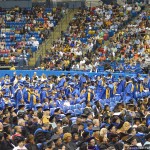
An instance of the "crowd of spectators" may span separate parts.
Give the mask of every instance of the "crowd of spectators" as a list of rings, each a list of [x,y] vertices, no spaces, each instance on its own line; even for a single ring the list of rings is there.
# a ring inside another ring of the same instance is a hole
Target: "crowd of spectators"
[[[62,74],[59,76],[52,75],[46,76],[44,73],[42,76],[38,76],[36,72],[31,77],[27,74],[26,76],[18,75],[14,72],[13,77],[7,74],[3,77],[1,77],[0,84],[0,149],[3,150],[69,150],[108,150],[139,149],[149,149],[150,145],[150,74],[147,76],[143,76],[139,74],[132,77],[128,76],[100,75],[90,76],[85,73],[81,75],[76,74],[72,75],[68,73],[67,75]]]
[[[19,62],[22,60],[25,61],[25,65],[28,65],[29,58],[32,57],[33,53],[34,52],[38,50],[39,46],[44,40],[48,38],[49,34],[54,30],[54,28],[65,14],[66,10],[62,8],[47,8],[40,6],[41,7],[37,6],[36,7],[28,8],[21,8],[17,7],[10,9],[5,9],[1,8],[0,11],[0,30],[1,28],[0,37],[0,48],[1,62],[4,62],[4,64]]]
[[[134,4],[132,5],[127,4],[123,7],[114,5],[105,5],[97,7],[88,8],[84,10],[80,9],[69,24],[67,32],[62,31],[61,38],[54,42],[50,52],[46,57],[41,65],[38,69],[57,70],[80,70],[97,72],[106,70],[110,72],[135,72],[128,76],[125,73],[117,74],[106,73],[102,74],[95,73],[95,75],[83,73],[79,75],[78,72],[75,74],[48,75],[42,74],[40,77],[35,71],[33,76],[27,74],[24,76],[15,72],[11,75],[6,74],[2,77],[0,73],[0,150],[112,150],[135,149],[150,149],[150,72],[148,72],[150,43],[149,30],[149,10],[145,10],[143,5]],[[46,9],[39,7],[24,10],[17,7],[14,10],[2,10],[0,21],[1,28],[8,26],[16,30],[6,33],[1,31],[2,48],[8,47],[12,58],[16,52],[19,56],[18,48],[22,50],[21,54],[27,54],[26,48],[33,47],[33,44],[37,44],[37,38],[45,39],[48,31],[54,30],[48,24],[48,20],[58,20],[62,17],[59,13],[65,14],[65,10],[57,9]],[[22,42],[21,47],[20,44],[7,46],[6,38],[10,40],[14,43]],[[149,73],[143,74],[136,73],[137,68],[141,72]],[[132,19],[137,16],[136,20]],[[10,61],[13,62],[13,58]]]
[[[149,9],[145,11],[143,7],[137,4],[132,5],[126,4],[125,6],[107,5],[89,8],[85,10],[79,10],[69,24],[68,30],[65,32],[62,31],[62,35],[60,39],[54,41],[53,46],[50,51],[47,55],[43,60],[40,69],[55,70],[76,70],[97,71],[101,71],[108,70],[114,72],[122,72],[126,71],[135,72],[135,70],[142,71],[143,67],[147,68],[149,64],[149,34],[150,30],[149,25],[150,25],[149,20],[150,19],[149,14],[150,14]],[[131,22],[136,15],[137,19]],[[141,15],[137,14],[142,10],[140,9],[144,10],[140,14]],[[143,71],[147,71],[146,69]]]

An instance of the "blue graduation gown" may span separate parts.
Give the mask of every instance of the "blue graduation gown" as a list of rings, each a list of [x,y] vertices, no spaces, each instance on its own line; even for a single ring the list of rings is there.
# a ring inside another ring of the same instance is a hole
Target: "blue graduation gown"
[[[14,82],[14,81],[16,77],[14,75],[10,80],[10,82]]]
[[[78,97],[80,94],[79,90],[77,88],[73,90],[72,94],[74,97],[77,93]]]
[[[106,89],[108,88],[104,87],[102,90],[102,94],[103,93],[101,98],[103,99],[110,98],[110,94],[107,98],[106,95]],[[111,89],[109,87],[110,93],[111,95]]]
[[[16,100],[16,104],[18,107],[18,105],[23,98],[23,94],[21,90],[22,89],[17,89],[15,93],[15,96],[14,96]]]
[[[105,87],[102,87],[99,92],[98,95],[98,96],[100,99],[104,99],[106,95],[105,93],[106,89]]]
[[[94,98],[94,94],[90,92],[86,92],[86,101],[88,101],[88,94],[90,94],[90,101]]]
[[[65,86],[64,85],[65,81],[66,82],[65,78],[63,78],[59,81],[58,86],[59,87]]]
[[[121,94],[123,91],[123,87],[122,82],[119,82],[117,86],[117,94]]]
[[[71,87],[67,87],[65,90],[65,94],[68,98],[68,95],[72,93]]]
[[[30,103],[31,108],[33,108],[36,104],[36,95],[32,93],[31,92]]]
[[[94,135],[93,134],[93,130],[89,130],[87,127],[84,131],[86,131],[90,133],[90,136]]]
[[[30,96],[29,92],[25,87],[23,90],[23,97],[25,102],[28,103],[30,102]]]
[[[148,88],[150,92],[150,78],[148,82]]]
[[[138,88],[138,84],[136,82],[134,85],[133,95],[133,99],[134,97],[136,100],[137,96]]]
[[[133,97],[133,94],[134,86],[130,81],[130,84],[129,82],[125,88],[124,94],[126,95],[127,94],[132,97]]]
[[[58,107],[62,107],[64,103],[64,101],[60,100],[56,100],[56,106]]]
[[[12,96],[13,97],[15,93],[15,90],[13,86],[10,86],[11,97]]]
[[[79,82],[80,86],[82,86],[83,83],[86,82],[86,78],[83,76],[81,76],[80,79],[80,84]]]
[[[40,94],[40,99],[42,104],[43,103],[45,98],[47,98],[48,94],[47,96],[47,91],[46,90],[42,90]]]
[[[3,86],[5,83],[3,79],[1,82],[1,86]]]
[[[7,93],[4,94],[11,95],[11,92],[9,88],[5,88],[5,92]]]
[[[113,95],[114,88],[113,84],[111,84],[109,85],[110,91],[110,97],[113,97],[114,93]]]
[[[5,103],[3,99],[4,98],[0,98],[0,106],[2,110],[5,108]]]

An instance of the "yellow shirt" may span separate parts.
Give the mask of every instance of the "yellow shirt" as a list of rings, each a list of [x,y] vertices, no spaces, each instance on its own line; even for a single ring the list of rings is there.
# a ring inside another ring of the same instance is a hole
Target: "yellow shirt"
[[[11,67],[10,70],[16,70],[16,68],[15,67]]]
[[[47,116],[43,116],[42,121],[42,123],[49,123],[49,118],[48,120]]]

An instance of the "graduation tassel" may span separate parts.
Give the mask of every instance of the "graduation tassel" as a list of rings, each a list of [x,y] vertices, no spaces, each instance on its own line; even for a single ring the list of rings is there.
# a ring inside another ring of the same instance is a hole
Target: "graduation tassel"
[[[132,84],[131,90],[133,93],[134,89],[134,85]]]
[[[140,84],[140,92],[143,92],[143,88],[144,89],[142,84]]]
[[[106,90],[106,98],[107,100],[110,96],[110,91],[108,87]]]
[[[114,85],[113,94],[117,94],[116,93],[117,86],[115,85]]]
[[[33,95],[33,103],[35,106],[36,102],[36,97],[37,96]]]
[[[136,90],[138,90],[138,84],[136,84]]]
[[[30,100],[31,96],[30,91],[28,91],[28,102],[30,102]]]
[[[91,97],[91,93],[89,91],[88,94],[87,100],[90,101]]]

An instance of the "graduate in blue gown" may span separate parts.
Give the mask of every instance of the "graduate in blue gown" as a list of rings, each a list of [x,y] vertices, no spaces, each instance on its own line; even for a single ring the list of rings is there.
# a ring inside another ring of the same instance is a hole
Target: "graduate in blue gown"
[[[2,96],[2,93],[0,96],[0,108],[3,110],[5,108],[5,104],[4,99]]]
[[[80,76],[80,81],[79,82],[81,88],[84,82],[85,83],[86,83],[86,79],[85,75],[81,75],[83,76]]]
[[[93,133],[93,126],[92,122],[88,122],[87,125],[87,129],[86,127],[84,131],[89,132],[92,137]]]
[[[122,78],[124,77],[120,76],[119,75],[119,79],[117,87],[117,94],[122,94],[120,93],[124,92],[126,80]]]
[[[86,101],[92,101],[94,97],[94,95],[92,91],[93,90],[89,88],[86,93],[85,95],[86,97]]]
[[[41,103],[43,103],[45,98],[49,97],[48,96],[48,94],[45,86],[42,86],[41,88],[40,97]]]
[[[124,97],[123,98],[126,103],[128,102],[128,99],[132,99],[133,98],[134,86],[132,82],[130,77],[126,77],[126,84],[124,92]],[[127,99],[127,97],[128,97],[128,98]]]
[[[16,102],[17,107],[21,100],[25,101],[24,100],[23,98],[23,94],[22,90],[24,85],[21,83],[18,85],[18,87],[15,91],[14,97],[16,101]]]
[[[10,82],[5,82],[5,93],[9,95],[11,95],[10,84]]]
[[[139,78],[138,85],[138,92],[142,93],[144,90],[143,82],[143,78]]]
[[[28,103],[30,102],[30,93],[29,84],[25,83],[24,82],[24,87],[22,91],[23,91],[23,97],[25,102]]]
[[[134,87],[133,94],[133,98],[136,99],[137,98],[138,88],[138,84],[136,79],[132,79],[132,80]]]
[[[110,79],[108,83],[109,85],[108,86],[110,90],[110,97],[113,97],[114,96],[113,92],[114,94],[114,86],[111,80]]]
[[[32,109],[36,104],[37,102],[37,98],[35,94],[34,86],[30,86],[30,94],[29,92],[30,96],[30,100],[29,103]]]
[[[111,90],[108,84],[106,85],[105,86],[102,90],[102,97],[100,98],[105,99],[109,99],[110,97],[110,92]]]
[[[65,75],[61,75],[60,78],[61,78],[58,84],[58,87],[60,87],[64,86],[65,81],[66,83]]]

